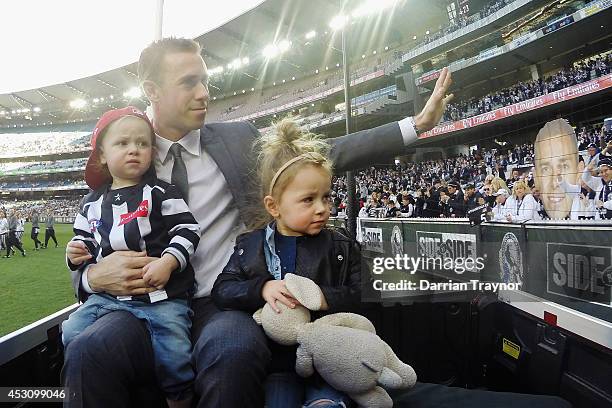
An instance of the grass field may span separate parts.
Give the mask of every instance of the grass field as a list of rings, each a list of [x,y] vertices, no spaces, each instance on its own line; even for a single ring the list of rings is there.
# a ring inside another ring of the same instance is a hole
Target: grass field
[[[72,236],[72,226],[67,224],[56,224],[56,231],[59,247],[55,248],[52,240],[49,244],[49,248],[38,251],[33,250],[34,244],[30,237],[31,225],[27,223],[22,240],[27,257],[23,257],[17,252],[11,259],[0,258],[0,337],[76,302],[70,279],[70,273],[65,263],[65,245]],[[39,240],[44,241],[44,225],[39,236]]]

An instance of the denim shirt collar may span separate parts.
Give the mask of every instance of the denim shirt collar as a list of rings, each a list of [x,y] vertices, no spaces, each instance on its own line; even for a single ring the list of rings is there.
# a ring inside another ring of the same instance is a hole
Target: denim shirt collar
[[[264,252],[268,271],[276,280],[280,280],[282,276],[281,271],[281,262],[280,258],[276,252],[275,243],[275,236],[276,226],[275,221],[271,221],[267,226],[264,233],[265,234],[264,245]]]

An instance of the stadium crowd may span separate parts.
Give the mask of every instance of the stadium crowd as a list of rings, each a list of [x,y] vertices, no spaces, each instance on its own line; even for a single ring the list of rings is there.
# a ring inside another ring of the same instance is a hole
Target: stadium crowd
[[[498,11],[507,5],[513,2],[515,0],[495,0],[483,6],[483,9],[468,16],[469,11],[465,12],[461,10],[458,17],[454,19],[445,27],[440,27],[438,31],[428,34],[426,34],[423,40],[417,47],[422,46],[443,37],[486,17]]]
[[[46,134],[36,133],[31,133],[11,134],[10,137],[0,137],[0,157],[19,157],[33,155],[39,155],[70,152],[77,150],[85,150],[89,148],[91,132],[51,132]]]
[[[0,163],[0,174],[3,172],[30,172],[42,170],[46,171],[49,170],[57,170],[78,168],[83,170],[87,161],[87,158],[78,158],[76,159],[72,159],[51,161],[29,162],[20,162]]]
[[[456,157],[433,160],[417,163],[399,164],[385,168],[372,168],[360,171],[356,177],[356,186],[360,209],[359,216],[375,218],[404,217],[466,217],[469,210],[487,204],[491,219],[512,221],[506,218],[508,211],[499,211],[515,204],[517,214],[514,221],[549,218],[544,207],[540,187],[535,185],[534,170],[534,144],[522,144],[509,149],[499,148],[475,150],[468,155],[461,154]],[[578,159],[580,163],[576,180],[584,197],[584,206],[590,208],[586,217],[582,214],[571,213],[572,219],[587,218],[600,219],[600,212],[596,211],[597,198],[594,191],[582,178],[582,170],[595,158],[594,165],[605,156],[612,161],[612,140],[602,149],[593,144]],[[346,209],[346,177],[334,177],[332,193],[332,215],[339,215]],[[531,215],[518,214],[521,204],[525,199],[534,209]],[[586,135],[596,133],[597,127],[586,127],[579,131]]]
[[[491,93],[479,98],[473,98],[449,104],[443,116],[443,121],[455,121],[476,115],[485,113],[496,109],[540,96],[605,75],[612,72],[612,53],[608,52],[605,56],[599,56],[574,63],[572,67],[563,69],[547,78],[523,82],[496,92]]]

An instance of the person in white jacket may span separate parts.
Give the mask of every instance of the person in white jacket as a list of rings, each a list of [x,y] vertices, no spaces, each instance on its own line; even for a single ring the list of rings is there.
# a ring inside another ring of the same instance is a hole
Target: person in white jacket
[[[8,223],[5,212],[2,210],[0,210],[0,250],[4,250],[6,246],[6,242],[8,235]]]
[[[521,222],[529,220],[540,220],[541,218],[538,212],[539,206],[538,204],[531,194],[526,193],[530,190],[524,180],[519,180],[514,183],[513,188],[513,193],[511,197],[509,197],[506,203],[506,209],[507,211],[506,220],[510,222]]]
[[[496,204],[492,211],[493,214],[492,219],[494,221],[507,221],[507,217],[509,214],[507,204],[508,199],[509,195],[508,191],[505,189],[500,189],[494,193]]]
[[[612,219],[612,160],[608,158],[601,158],[599,162],[599,173],[601,177],[591,175],[591,171],[594,169],[594,165],[590,165],[583,171],[582,179],[595,193],[595,205],[599,211],[600,219]]]

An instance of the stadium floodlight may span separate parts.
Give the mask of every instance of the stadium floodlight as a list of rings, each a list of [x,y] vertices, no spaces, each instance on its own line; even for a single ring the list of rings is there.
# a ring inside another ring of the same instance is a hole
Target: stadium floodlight
[[[133,87],[128,90],[129,91],[124,92],[123,96],[126,98],[133,99],[141,97],[142,95],[141,89],[138,87]]]
[[[37,113],[41,112],[41,108],[39,107],[34,107],[33,111]]]
[[[308,39],[308,40],[313,38],[316,37],[316,31],[312,30],[307,33],[306,32],[305,38]]]
[[[93,101],[94,103],[98,103],[99,102],[99,98],[94,98]]]
[[[241,67],[242,65],[242,60],[239,58],[235,58],[229,66],[230,68],[237,69]]]
[[[81,99],[76,99],[70,102],[70,107],[74,109],[80,109],[86,106],[87,104],[87,102],[85,100]]]
[[[417,39],[417,37],[415,34],[412,39],[415,40]]]
[[[348,16],[344,15],[337,15],[330,21],[329,26],[334,30],[339,30],[343,28],[346,24],[348,21]]]
[[[265,58],[274,58],[277,54],[278,56],[279,51],[278,47],[274,44],[268,44],[263,50],[262,54],[263,54]]]
[[[250,61],[248,57],[243,57],[242,60],[242,65],[248,65]]]
[[[278,48],[281,53],[286,51],[290,48],[291,44],[291,42],[287,40],[283,40],[279,42],[278,47]]]
[[[357,18],[375,13],[379,13],[388,8],[392,7],[398,0],[365,0],[362,4],[355,9],[351,14],[353,18]]]

